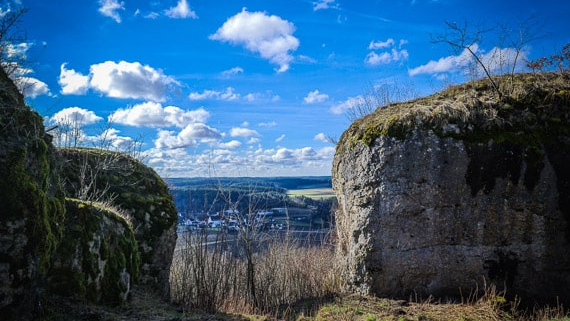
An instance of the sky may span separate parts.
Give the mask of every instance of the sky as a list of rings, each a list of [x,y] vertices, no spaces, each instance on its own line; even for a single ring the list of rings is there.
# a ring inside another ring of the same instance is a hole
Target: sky
[[[465,50],[455,50],[447,44],[432,42],[437,36],[449,34],[445,21],[485,32],[470,48],[486,60],[498,53],[508,56],[515,53],[516,34],[498,26],[524,26],[527,32],[517,68],[522,68],[525,60],[551,55],[570,41],[570,0],[535,1],[525,0],[286,0],[219,0],[13,0],[0,2],[0,18],[20,7],[27,10],[15,28],[25,36],[25,41],[13,44],[9,53],[23,57],[19,74],[27,104],[43,116],[47,127],[60,126],[52,131],[56,145],[67,146],[77,143],[84,146],[113,148],[130,151],[164,177],[231,176],[305,176],[330,175],[335,149],[334,142],[351,123],[351,108],[361,105],[371,93],[384,94],[384,102],[423,96],[473,77]]]

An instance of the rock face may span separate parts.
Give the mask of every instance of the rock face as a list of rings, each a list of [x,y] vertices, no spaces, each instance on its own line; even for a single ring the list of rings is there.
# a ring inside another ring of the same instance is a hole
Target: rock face
[[[52,262],[47,280],[49,292],[69,297],[73,297],[94,303],[99,303],[112,306],[119,305],[125,302],[129,297],[132,285],[136,284],[139,274],[140,259],[135,237],[130,225],[113,211],[89,203],[76,200],[67,200],[66,205],[65,234],[59,247],[52,256]]]
[[[109,202],[128,215],[136,238],[141,259],[140,276],[140,283],[150,285],[162,294],[165,298],[169,298],[169,274],[177,236],[176,232],[177,214],[172,198],[163,180],[151,169],[133,158],[121,153],[91,149],[61,149],[60,153],[63,160],[62,176],[63,186],[67,195],[86,200],[93,200]]]
[[[50,136],[45,133],[41,116],[25,105],[22,95],[0,67],[0,314],[4,320],[18,319],[23,320],[30,319],[40,313],[42,286],[49,267],[50,256],[58,245],[61,238],[64,213],[64,199],[55,170],[56,164]]]
[[[467,97],[455,97],[445,93],[403,105],[388,106],[356,122],[342,135],[333,164],[333,184],[340,206],[336,219],[339,233],[338,257],[351,290],[374,295],[406,298],[411,294],[445,296],[465,295],[492,283],[500,290],[531,300],[556,302],[557,298],[567,305],[570,300],[570,172],[566,164],[570,164],[569,113],[556,111],[568,109],[569,97],[559,97],[546,103],[545,110],[536,111],[524,101],[515,106],[484,100],[486,96],[475,90]],[[510,125],[506,126],[500,119],[510,119]]]

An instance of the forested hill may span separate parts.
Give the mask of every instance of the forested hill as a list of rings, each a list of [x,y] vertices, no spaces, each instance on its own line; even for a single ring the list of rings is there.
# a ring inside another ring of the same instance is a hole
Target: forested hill
[[[170,189],[181,189],[211,186],[220,186],[225,187],[232,186],[236,187],[238,186],[247,187],[247,186],[280,188],[289,190],[294,189],[325,188],[332,188],[331,176],[303,176],[301,177],[237,177],[215,178],[200,177],[192,178],[171,178],[165,179]]]

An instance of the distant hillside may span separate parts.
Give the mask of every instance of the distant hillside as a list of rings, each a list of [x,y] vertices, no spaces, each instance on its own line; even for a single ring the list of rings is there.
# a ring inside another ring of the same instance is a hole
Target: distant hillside
[[[213,178],[195,177],[197,178],[169,178],[165,180],[171,189],[186,189],[190,188],[214,186],[233,187],[269,187],[279,189],[302,189],[325,188],[332,188],[332,183],[331,176],[304,176],[302,177],[263,177]]]

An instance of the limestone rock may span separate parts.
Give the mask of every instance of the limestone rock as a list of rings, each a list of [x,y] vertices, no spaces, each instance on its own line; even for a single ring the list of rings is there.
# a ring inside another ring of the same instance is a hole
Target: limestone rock
[[[169,274],[177,236],[176,232],[177,214],[172,198],[163,180],[157,175],[155,171],[129,156],[121,153],[92,149],[61,149],[60,153],[63,160],[62,176],[63,186],[67,195],[81,199],[108,202],[128,214],[135,234],[141,259],[140,283],[150,285],[160,292],[165,298],[169,298]]]
[[[568,304],[570,299],[570,174],[566,164],[570,164],[570,147],[568,113],[569,97],[555,97],[551,102],[542,97],[540,110],[525,100],[513,111],[504,111],[501,103],[482,102],[482,94],[474,90],[469,99],[444,93],[405,104],[388,106],[356,122],[342,135],[333,164],[333,184],[340,206],[336,219],[339,237],[338,257],[350,289],[367,294],[406,298],[410,295],[460,296],[493,284],[500,290],[531,300],[556,302],[557,298]],[[546,94],[553,88],[544,88]]]
[[[47,282],[50,292],[69,297],[73,297],[94,303],[99,303],[113,306],[121,304],[128,300],[132,286],[136,284],[139,273],[140,259],[135,237],[131,227],[122,217],[111,209],[103,208],[98,204],[68,199],[66,205],[65,234],[60,246],[52,256],[52,263]]]

